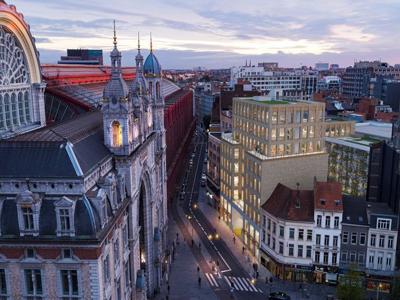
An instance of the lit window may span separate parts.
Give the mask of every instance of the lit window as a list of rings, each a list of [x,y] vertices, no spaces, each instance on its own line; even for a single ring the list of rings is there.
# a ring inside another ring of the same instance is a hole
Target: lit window
[[[119,122],[118,121],[114,121],[112,124],[112,146],[115,147],[120,147],[122,144],[122,128]]]

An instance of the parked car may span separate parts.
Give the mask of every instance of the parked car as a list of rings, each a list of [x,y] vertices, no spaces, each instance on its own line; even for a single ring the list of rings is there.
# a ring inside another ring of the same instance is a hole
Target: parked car
[[[201,186],[204,187],[205,187],[206,183],[206,181],[205,180],[201,180]]]
[[[269,298],[267,299],[272,300],[290,300],[291,298],[290,296],[283,292],[273,292],[269,294]]]

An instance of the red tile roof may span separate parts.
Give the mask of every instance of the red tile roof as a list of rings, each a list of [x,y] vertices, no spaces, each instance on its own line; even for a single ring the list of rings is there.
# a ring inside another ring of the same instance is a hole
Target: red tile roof
[[[293,190],[283,184],[279,183],[274,190],[272,194],[268,200],[262,205],[262,209],[263,209],[270,214],[281,219],[293,221],[306,221],[313,222],[314,218],[314,192],[311,190]],[[300,205],[296,206],[298,202]]]
[[[342,187],[340,183],[336,182],[319,182],[315,181],[314,188],[314,205],[315,209],[318,209],[330,211],[343,211],[342,191]]]

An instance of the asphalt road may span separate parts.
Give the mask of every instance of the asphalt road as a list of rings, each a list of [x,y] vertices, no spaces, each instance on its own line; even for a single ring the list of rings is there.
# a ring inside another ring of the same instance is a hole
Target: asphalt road
[[[248,273],[243,269],[241,265],[225,243],[224,240],[217,236],[217,230],[208,220],[197,206],[199,194],[200,184],[205,156],[207,138],[204,135],[200,134],[194,137],[192,148],[193,152],[188,154],[192,159],[192,163],[188,163],[188,168],[182,182],[181,192],[184,191],[184,195],[179,201],[182,206],[184,213],[190,218],[191,226],[187,226],[187,223],[182,220],[178,220],[178,224],[180,228],[184,227],[184,235],[190,246],[192,242],[191,225],[196,232],[212,258],[212,262],[207,262],[203,255],[201,247],[200,249],[196,240],[192,250],[198,262],[205,279],[203,284],[209,284],[216,294],[221,299],[267,299],[267,295],[258,287],[256,283],[253,285]],[[172,209],[174,217],[177,217],[176,207]]]

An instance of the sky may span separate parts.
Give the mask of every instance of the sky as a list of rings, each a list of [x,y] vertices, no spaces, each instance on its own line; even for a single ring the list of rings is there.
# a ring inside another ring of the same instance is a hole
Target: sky
[[[313,65],[317,62],[339,63],[343,67],[352,65],[354,61],[379,59],[393,64],[400,63],[400,24],[399,20],[400,0],[244,0],[85,0],[5,0],[10,4],[16,5],[18,11],[22,12],[29,23],[39,51],[42,63],[55,63],[61,55],[65,55],[67,48],[87,48],[104,49],[106,63],[112,46],[113,22],[115,18],[117,26],[118,46],[123,52],[123,65],[133,65],[137,44],[137,33],[140,32],[142,48],[148,49],[150,32],[152,32],[154,50],[164,68],[190,68],[200,66],[208,68],[223,68],[241,65],[247,60],[251,60],[253,65],[262,61],[277,62],[283,66]]]

